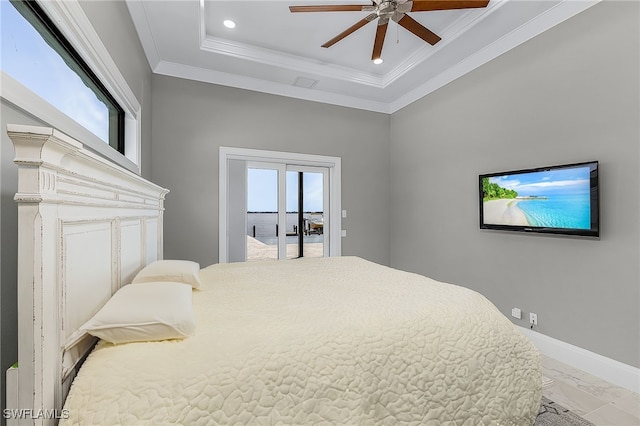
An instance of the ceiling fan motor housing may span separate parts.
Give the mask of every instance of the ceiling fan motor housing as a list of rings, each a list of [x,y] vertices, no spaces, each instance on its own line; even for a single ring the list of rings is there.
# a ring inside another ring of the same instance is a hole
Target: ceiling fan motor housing
[[[377,10],[377,13],[379,17],[385,17],[389,18],[394,14],[396,10],[397,4],[395,1],[385,1],[381,3],[380,4]]]
[[[411,10],[412,5],[412,1],[400,0],[386,0],[380,2],[376,7],[375,12],[380,19],[379,25],[385,24],[391,19],[397,23],[403,17],[405,13]]]

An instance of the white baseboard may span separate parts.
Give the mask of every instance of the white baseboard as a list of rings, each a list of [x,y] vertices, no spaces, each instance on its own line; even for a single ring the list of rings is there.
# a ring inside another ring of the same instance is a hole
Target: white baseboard
[[[572,366],[616,385],[632,391],[636,393],[640,393],[640,369],[603,356],[587,350],[553,338],[529,329],[529,328],[517,326],[532,342],[540,351],[543,354],[564,363]]]

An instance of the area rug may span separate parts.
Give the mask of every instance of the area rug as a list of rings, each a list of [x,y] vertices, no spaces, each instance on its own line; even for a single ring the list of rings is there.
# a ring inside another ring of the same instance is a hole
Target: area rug
[[[538,415],[534,424],[534,426],[595,426],[595,425],[572,412],[566,408],[548,399],[543,396],[542,399]]]

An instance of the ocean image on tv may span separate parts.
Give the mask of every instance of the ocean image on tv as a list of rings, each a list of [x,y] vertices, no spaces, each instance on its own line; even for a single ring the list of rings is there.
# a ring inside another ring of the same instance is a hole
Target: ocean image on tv
[[[487,224],[582,229],[590,229],[591,225],[590,196],[590,167],[577,167],[571,168],[518,174],[496,176],[483,179],[483,220]]]

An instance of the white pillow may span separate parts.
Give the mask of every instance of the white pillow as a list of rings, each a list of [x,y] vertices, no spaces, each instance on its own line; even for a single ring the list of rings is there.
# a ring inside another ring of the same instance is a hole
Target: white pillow
[[[133,283],[159,282],[163,281],[180,282],[191,285],[194,288],[200,288],[200,281],[199,277],[200,267],[198,263],[192,261],[182,260],[159,260],[149,264],[140,271],[135,277],[132,282]]]
[[[93,318],[86,322],[80,329],[99,338],[115,344],[142,341],[154,341],[172,339],[182,339],[194,334],[195,322],[192,306],[192,287],[183,283],[165,282],[158,282],[145,285],[127,285],[118,290]]]

